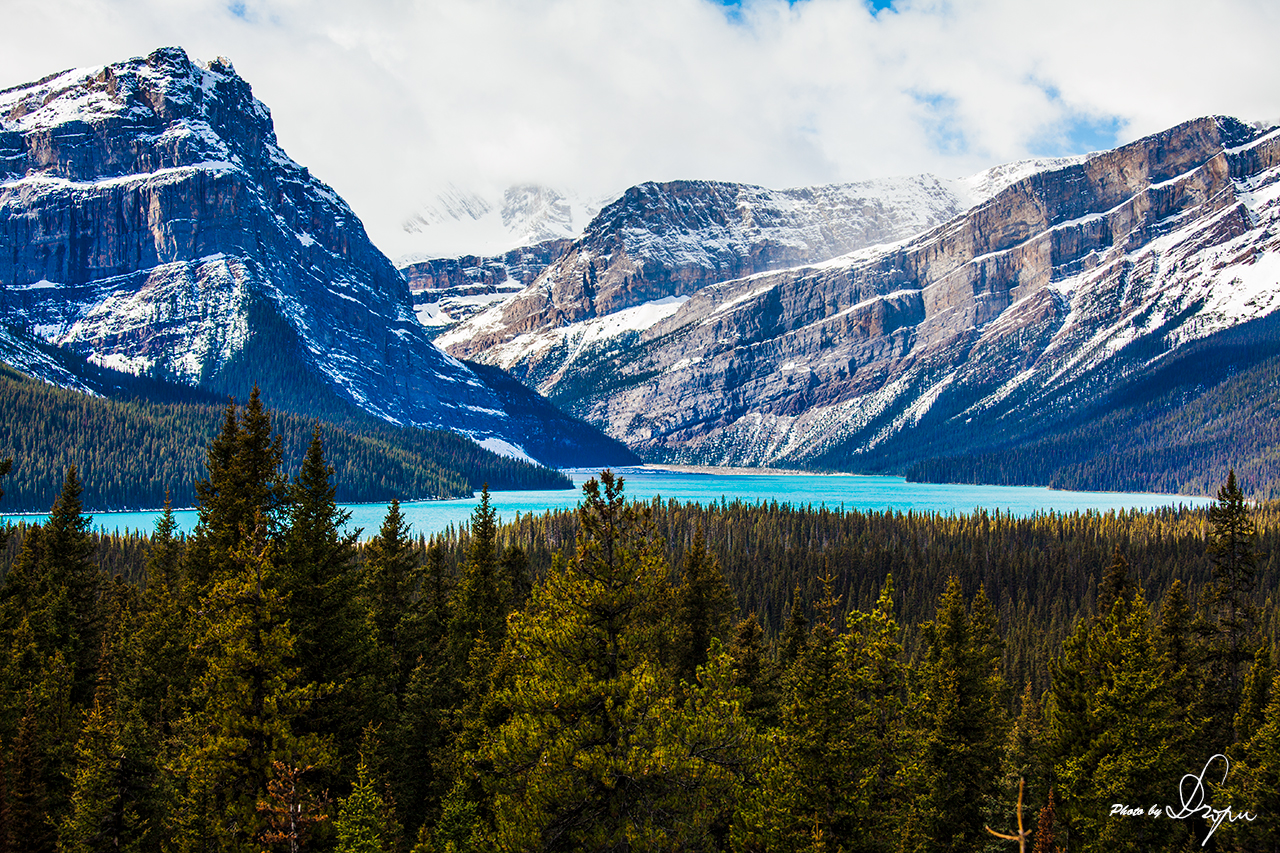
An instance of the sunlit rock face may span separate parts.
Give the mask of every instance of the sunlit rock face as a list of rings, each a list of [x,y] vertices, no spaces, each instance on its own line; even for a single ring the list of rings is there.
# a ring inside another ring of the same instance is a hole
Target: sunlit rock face
[[[1066,160],[1011,165],[960,181],[917,179],[909,203],[862,206],[862,215],[827,199],[831,225],[800,217],[802,191],[752,191],[773,199],[766,216],[746,188],[719,184],[643,185],[603,211],[581,240],[519,292],[441,336],[438,341],[455,353],[498,364],[651,458],[733,464],[841,463],[898,446],[927,446],[932,454],[978,446],[997,429],[1014,440],[1088,411],[1127,378],[1157,366],[1187,344],[1268,315],[1280,305],[1280,257],[1277,253],[1280,135],[1229,118],[1199,118],[1110,152]]]
[[[473,371],[435,347],[416,317],[406,279],[370,242],[356,214],[326,185],[288,157],[277,143],[270,113],[224,58],[197,65],[180,48],[165,48],[139,58],[97,68],[72,70],[0,92],[0,299],[8,354],[33,373],[47,366],[23,340],[61,348],[98,365],[217,390],[238,390],[251,372],[272,375],[284,396],[303,399],[316,389],[393,422],[450,429],[523,447],[528,418],[511,409],[534,404],[542,430],[556,432],[533,394],[522,402],[489,386]]]

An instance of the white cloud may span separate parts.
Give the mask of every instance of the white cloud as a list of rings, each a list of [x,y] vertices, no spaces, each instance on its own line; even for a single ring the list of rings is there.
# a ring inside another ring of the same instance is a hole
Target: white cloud
[[[446,183],[487,191],[532,180],[598,195],[645,180],[705,177],[781,186],[928,171],[952,176],[1032,154],[1075,153],[1078,125],[1115,127],[1122,142],[1202,114],[1225,113],[1247,118],[1280,118],[1280,82],[1269,61],[1280,35],[1280,8],[1271,0],[1093,0],[1048,4],[1011,0],[903,0],[874,16],[860,0],[749,0],[732,12],[706,0],[242,0],[8,0],[0,41],[0,89],[68,67],[103,64],[176,43],[198,58],[228,55],[272,112],[285,150],[347,197],[381,247],[393,256],[408,248],[399,225],[410,211]]]

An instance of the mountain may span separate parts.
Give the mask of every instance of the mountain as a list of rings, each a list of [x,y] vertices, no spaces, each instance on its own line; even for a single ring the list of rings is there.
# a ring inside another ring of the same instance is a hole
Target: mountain
[[[506,451],[552,463],[601,464],[632,459],[625,448],[528,393],[494,390],[475,372],[435,347],[415,314],[406,280],[369,241],[357,216],[330,188],[288,157],[277,143],[269,111],[224,58],[198,66],[179,48],[162,48],[145,57],[97,68],[66,71],[0,94],[0,354],[17,368],[60,385],[92,387],[82,378],[96,368],[108,368],[244,398],[255,381],[272,406],[338,420],[356,408],[397,425],[450,429]],[[567,446],[575,449],[568,457],[554,455]]]
[[[910,237],[955,215],[967,206],[969,190],[927,175],[900,179],[785,190],[719,182],[689,181],[635,186],[601,212],[578,242],[561,249],[523,290],[441,336],[439,342],[454,353],[512,367],[521,377],[551,375],[566,369],[580,343],[611,336],[608,328],[632,328],[637,321],[624,313],[639,309],[645,319],[671,313],[681,301],[706,285],[766,271],[825,260],[867,246]]]
[[[564,233],[499,254],[402,260],[399,267],[408,280],[420,321],[437,336],[458,328],[477,315],[497,308],[499,315],[542,313],[537,330],[550,333],[553,341],[575,332],[560,333],[562,308],[571,316],[594,310],[593,297],[563,285],[583,275],[598,275],[599,262],[581,263],[584,249],[590,257],[610,256],[607,278],[631,278],[637,264],[646,267],[650,286],[661,275],[660,298],[679,296],[695,283],[730,275],[822,260],[875,242],[909,237],[967,207],[1030,170],[1065,161],[1026,161],[992,169],[956,183],[927,176],[777,191],[749,185],[686,181],[636,186],[589,224],[587,234],[576,243]],[[483,329],[496,323],[492,314],[479,326],[470,326],[442,339],[464,354],[483,352],[493,343]],[[521,294],[555,263],[549,303],[543,290]],[[643,294],[623,294],[621,303],[604,306],[603,315],[639,305]]]
[[[426,259],[401,266],[413,297],[415,314],[430,334],[436,335],[465,322],[474,316],[509,301],[572,247],[573,241],[565,239],[553,239],[528,247],[517,248],[500,255],[488,257],[469,255],[458,258]]]
[[[500,193],[484,193],[462,189],[450,183],[430,201],[411,213],[403,223],[403,238],[396,244],[414,248],[397,259],[397,264],[403,266],[425,260],[475,254],[486,256],[499,255],[513,248],[527,247],[553,240],[576,239],[602,208],[617,196],[594,197],[538,184],[521,184],[508,187]]]
[[[815,225],[813,215],[788,219],[781,199],[791,201],[804,191],[745,193],[742,187],[715,184],[643,185],[604,210],[587,232],[519,294],[437,338],[453,354],[507,367],[517,376],[653,460],[901,471],[921,459],[999,453],[1103,419],[1141,396],[1155,406],[1146,378],[1186,403],[1216,389],[1229,375],[1191,367],[1216,364],[1217,338],[1269,315],[1280,305],[1280,131],[1258,129],[1231,118],[1201,118],[1111,151],[1065,161],[1016,163],[958,183],[917,178],[892,215],[854,217],[851,205],[822,201],[831,219]],[[1265,345],[1230,365],[1238,373],[1267,358]],[[773,199],[762,217],[755,198]]]

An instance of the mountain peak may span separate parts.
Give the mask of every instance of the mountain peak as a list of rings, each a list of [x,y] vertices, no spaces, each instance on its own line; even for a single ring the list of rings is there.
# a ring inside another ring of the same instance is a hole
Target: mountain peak
[[[436,348],[415,318],[406,281],[368,239],[363,226],[344,201],[279,148],[269,112],[225,57],[197,65],[182,48],[171,47],[94,69],[73,69],[0,94],[0,310],[12,331],[0,349],[22,354],[27,365],[47,364],[35,356],[50,346],[97,366],[169,380],[242,397],[256,380],[278,405],[312,415],[343,413],[353,406],[393,423],[450,429],[482,439],[495,438],[539,456],[530,439],[547,447],[582,425],[566,426],[546,404],[493,388],[466,366]]]
[[[493,256],[553,240],[576,239],[605,205],[614,199],[613,195],[596,197],[536,183],[512,184],[501,191],[479,191],[448,184],[406,218],[402,226],[404,237],[397,263],[401,267],[426,260],[467,256]]]
[[[1227,117],[1201,117],[1109,151],[1068,158],[1023,160],[950,181],[926,175],[880,182],[778,190],[712,181],[651,182],[633,187],[601,212],[580,239],[557,253],[522,289],[495,290],[486,309],[436,337],[453,354],[502,366],[650,458],[717,464],[896,466],[927,453],[961,453],[1019,440],[1101,410],[1125,385],[1168,364],[1195,364],[1190,346],[1279,313],[1280,134]]]

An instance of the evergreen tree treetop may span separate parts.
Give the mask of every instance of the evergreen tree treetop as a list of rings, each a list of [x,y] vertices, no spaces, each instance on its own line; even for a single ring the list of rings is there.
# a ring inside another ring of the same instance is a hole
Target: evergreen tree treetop
[[[233,399],[227,404],[221,432],[210,444],[207,452],[206,477],[196,483],[200,527],[205,535],[213,537],[223,549],[234,550],[243,532],[255,526],[260,514],[273,536],[279,521],[279,515],[287,500],[287,489],[281,470],[283,451],[281,437],[272,437],[270,419],[255,385],[248,403],[238,418]]]
[[[1208,639],[1209,676],[1220,683],[1224,689],[1212,692],[1222,700],[1215,712],[1217,722],[1225,728],[1231,724],[1239,701],[1243,673],[1261,643],[1258,628],[1258,611],[1253,596],[1257,566],[1257,530],[1232,470],[1218,493],[1216,502],[1209,510],[1209,530],[1207,548],[1212,578],[1207,595],[1212,612],[1209,620],[1198,628]]]
[[[7,475],[11,469],[12,465],[12,458],[6,458],[0,461],[0,477]],[[8,528],[0,528],[0,549],[3,549],[8,540]],[[2,499],[4,494],[3,488],[0,488],[0,499]]]
[[[1239,597],[1248,594],[1252,589],[1257,563],[1256,543],[1257,532],[1232,469],[1225,484],[1218,491],[1216,503],[1209,508],[1209,530],[1208,552],[1213,570],[1213,577],[1220,589],[1220,596],[1224,603],[1238,604]]]

